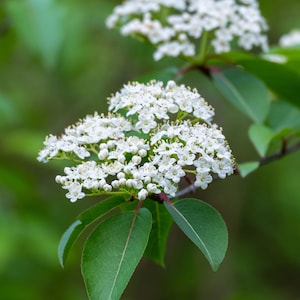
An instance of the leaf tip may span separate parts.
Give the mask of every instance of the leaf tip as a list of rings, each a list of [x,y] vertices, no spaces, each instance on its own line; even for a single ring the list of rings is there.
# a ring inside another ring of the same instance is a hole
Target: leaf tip
[[[243,179],[251,173],[258,169],[259,165],[260,165],[259,162],[253,161],[255,162],[250,162],[239,164],[238,169],[240,174]]]

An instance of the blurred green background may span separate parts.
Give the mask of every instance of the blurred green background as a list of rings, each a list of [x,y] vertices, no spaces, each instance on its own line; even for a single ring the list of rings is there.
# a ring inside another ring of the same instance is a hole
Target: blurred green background
[[[36,157],[46,134],[60,134],[68,126],[87,114],[106,111],[106,99],[128,81],[172,65],[180,65],[180,61],[167,59],[157,63],[153,63],[151,47],[121,36],[115,31],[105,29],[104,21],[118,1],[106,0],[0,0],[0,243],[0,300],[34,300],[38,299],[77,300],[87,299],[80,271],[80,257],[82,241],[77,243],[65,268],[59,266],[56,251],[61,234],[82,210],[98,200],[94,198],[71,204],[64,196],[64,191],[55,183],[54,176],[63,170],[58,164],[51,163],[45,165],[37,162]],[[255,172],[244,180],[235,175],[223,181],[218,181],[196,196],[214,205],[222,214],[228,226],[230,241],[227,256],[217,273],[213,273],[196,247],[174,226],[169,240],[166,261],[166,269],[162,269],[145,259],[141,262],[122,299],[133,300],[209,299],[218,300],[300,300],[300,151]],[[223,128],[238,162],[255,159],[256,155],[247,138],[248,121],[225,102],[201,74],[191,73],[185,81],[197,89],[216,109],[216,120]],[[276,43],[280,35],[296,27],[300,28],[300,0],[264,0],[259,2],[271,29],[269,35],[271,43]]]

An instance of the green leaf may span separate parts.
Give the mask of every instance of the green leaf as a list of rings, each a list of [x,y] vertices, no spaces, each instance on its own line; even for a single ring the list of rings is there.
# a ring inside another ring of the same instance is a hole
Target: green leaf
[[[300,73],[295,71],[288,67],[284,65],[276,63],[253,57],[246,59],[237,60],[237,63],[243,66],[245,70],[253,74],[259,78],[276,94],[283,100],[287,101],[296,106],[300,108]]]
[[[99,218],[103,216],[120,205],[124,203],[126,197],[118,196],[113,196],[98,203],[92,207],[83,212],[79,215],[77,220],[71,224],[67,230],[65,231],[60,240],[58,248],[58,255],[59,261],[62,266],[63,267],[72,246],[87,226]]]
[[[294,48],[288,48],[274,47],[270,49],[268,53],[273,54],[279,54],[284,56],[289,60],[300,60],[300,47]]]
[[[226,226],[221,216],[213,207],[202,201],[195,199],[183,199],[173,204],[164,202],[164,204],[176,223],[180,228],[195,244],[202,252],[210,264],[213,270],[217,270],[225,255],[228,243],[228,235]]]
[[[7,1],[7,10],[13,22],[13,26],[18,34],[32,51],[41,56],[46,66],[52,67],[57,63],[61,48],[65,38],[64,23],[66,15],[66,7],[61,2],[53,0],[25,0],[21,1],[17,0]]]
[[[213,81],[216,86],[225,97],[238,109],[257,123],[262,123],[265,119],[268,113],[270,104],[270,96],[268,91],[263,82],[256,77],[238,68],[231,68],[220,72],[213,72],[212,75]]]
[[[253,124],[250,128],[248,133],[251,141],[255,147],[257,151],[261,157],[264,157],[272,140],[276,135],[276,133],[268,127],[258,124]]]
[[[296,59],[298,60],[290,60],[284,65],[286,66],[299,74],[300,74],[300,59]]]
[[[273,130],[277,132],[279,132],[285,129],[296,129],[300,128],[300,109],[286,102],[280,101],[273,101],[271,105],[270,112],[268,118],[268,123]]]
[[[165,266],[164,260],[165,254],[168,235],[172,225],[173,224],[173,220],[168,212],[163,205],[157,202],[149,200],[146,200],[143,205],[145,207],[149,209],[151,213],[153,218],[153,222],[148,244],[145,252],[145,256],[146,256],[153,261],[159,265],[163,267]]]
[[[274,47],[270,49],[269,48],[269,52],[265,54],[273,54],[282,56],[287,60],[284,64],[284,66],[289,68],[298,73],[300,73],[300,47],[296,48],[286,48]]]
[[[151,213],[145,208],[141,208],[138,213],[134,211],[120,213],[111,217],[100,223],[87,239],[84,249],[82,259],[82,272],[85,282],[90,300],[116,300],[120,298],[128,283],[145,250],[148,240],[152,224]]]
[[[244,178],[245,177],[256,170],[259,166],[259,162],[255,161],[254,162],[250,162],[242,163],[238,165],[239,174]]]

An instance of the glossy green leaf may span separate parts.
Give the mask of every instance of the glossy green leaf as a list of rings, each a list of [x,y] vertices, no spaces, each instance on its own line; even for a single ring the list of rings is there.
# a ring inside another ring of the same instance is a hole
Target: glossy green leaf
[[[149,240],[145,253],[147,257],[159,265],[163,267],[165,266],[164,260],[165,254],[168,235],[170,230],[173,223],[173,220],[168,212],[165,207],[161,204],[157,202],[149,200],[146,200],[143,205],[145,207],[149,209],[152,215],[153,220],[152,227],[150,235]]]
[[[287,101],[296,106],[300,108],[300,73],[296,72],[290,68],[282,64],[276,63],[253,57],[239,60],[236,62],[241,65],[249,72],[253,74],[259,78],[276,94],[283,100]]]
[[[120,298],[128,283],[145,250],[148,240],[152,224],[151,213],[145,208],[141,208],[137,214],[135,211],[124,212],[113,216],[100,223],[87,239],[84,249],[82,259],[82,272],[90,300],[98,300],[102,299],[109,300],[116,300]]]
[[[270,112],[268,118],[268,123],[273,130],[277,132],[279,132],[285,129],[296,129],[300,128],[300,109],[286,102],[280,101],[273,101],[271,105]]]
[[[213,270],[216,271],[224,258],[227,249],[228,241],[228,233],[224,222],[220,214],[210,205],[202,201],[195,199],[183,199],[173,204],[167,203],[163,203],[173,218],[175,222],[180,228],[202,252],[210,264]]]
[[[87,226],[99,218],[103,216],[112,210],[116,208],[125,201],[125,198],[121,196],[113,196],[98,203],[92,207],[83,212],[79,215],[77,220],[72,223],[62,236],[59,243],[58,250],[58,257],[61,265],[64,266],[66,260],[72,246]]]
[[[249,135],[250,139],[257,151],[261,157],[264,157],[272,140],[276,135],[274,131],[267,127],[263,125],[259,124],[254,124],[250,127],[249,131]]]
[[[213,82],[222,94],[238,109],[257,123],[262,123],[265,119],[268,113],[270,104],[270,96],[268,91],[263,82],[256,77],[238,68],[230,68],[222,72],[218,71],[212,73]]]
[[[245,177],[256,170],[259,166],[259,162],[255,161],[254,162],[250,162],[242,163],[238,165],[239,174],[244,178]]]

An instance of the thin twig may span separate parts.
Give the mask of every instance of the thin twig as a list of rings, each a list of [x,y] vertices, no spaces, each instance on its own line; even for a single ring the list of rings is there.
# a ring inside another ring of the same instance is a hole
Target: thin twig
[[[284,140],[282,149],[278,152],[274,154],[267,157],[263,158],[259,160],[259,165],[262,166],[267,164],[273,161],[281,158],[288,154],[292,153],[300,149],[300,142],[297,143],[289,147],[286,146],[286,142]]]
[[[178,191],[174,197],[169,197],[172,198],[179,198],[187,194],[191,193],[195,193],[197,188],[196,187],[194,184],[195,183],[191,183],[190,185],[179,191]]]

